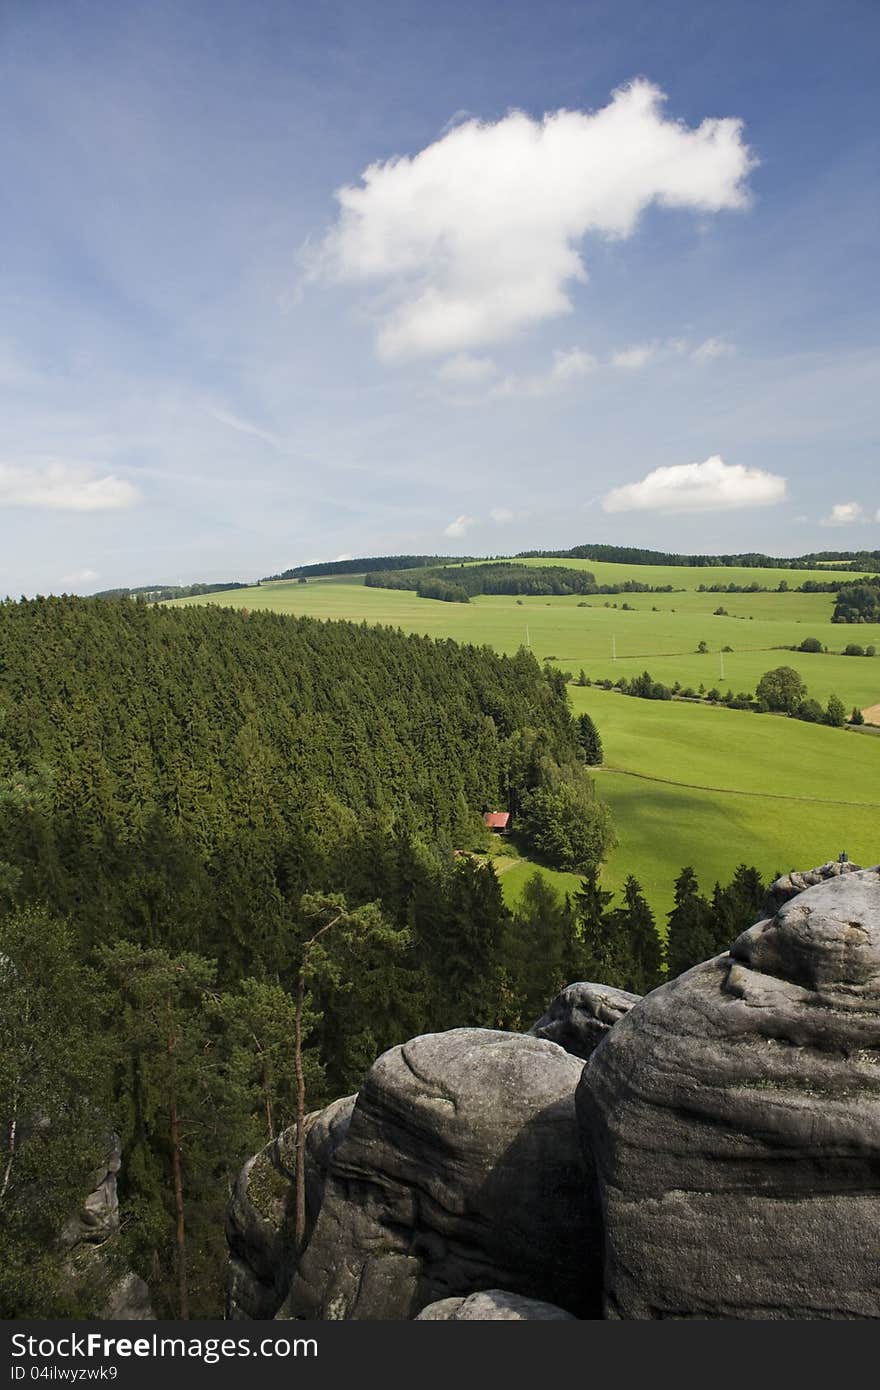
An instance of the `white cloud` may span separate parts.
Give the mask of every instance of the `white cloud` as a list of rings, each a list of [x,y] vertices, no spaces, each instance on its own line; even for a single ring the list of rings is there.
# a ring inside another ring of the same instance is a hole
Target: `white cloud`
[[[348,553],[343,553],[335,557],[336,562],[340,562],[349,561],[353,559],[352,555]]]
[[[444,531],[444,535],[454,538],[463,536],[467,530],[475,524],[475,518],[465,515],[460,515],[447,526]]]
[[[517,396],[540,397],[556,394],[572,386],[594,371],[598,364],[594,356],[577,347],[569,350],[556,350],[553,365],[545,372],[523,377],[509,376],[492,390],[492,394],[500,396]]]
[[[854,502],[839,503],[834,505],[829,515],[823,518],[821,524],[825,526],[839,526],[862,522],[868,519],[861,504]]]
[[[692,360],[699,363],[715,360],[722,357],[731,355],[735,350],[732,344],[722,339],[710,337],[694,349],[690,355]]]
[[[441,380],[454,382],[460,384],[477,384],[496,374],[498,368],[490,358],[474,356],[469,354],[460,354],[446,361],[437,371],[437,375]]]
[[[540,321],[571,312],[570,285],[587,281],[587,272],[578,247],[588,232],[616,239],[632,235],[643,212],[653,204],[708,213],[747,206],[746,178],[755,162],[743,140],[741,122],[735,118],[706,119],[695,129],[663,115],[664,93],[641,78],[614,93],[608,105],[594,112],[559,110],[537,120],[518,110],[493,123],[468,119],[416,154],[374,163],[364,170],[360,183],[337,189],[339,215],[307,267],[310,279],[383,284],[391,292],[381,305],[376,346],[386,360],[460,351],[503,340]]]
[[[687,340],[682,338],[671,338],[664,341],[638,344],[613,352],[609,363],[614,367],[629,370],[638,370],[653,362],[675,356],[681,357],[685,355],[693,362],[701,364],[732,354],[735,350],[733,345],[719,338],[710,337],[692,349]]]
[[[280,447],[279,437],[248,420],[230,411],[209,405],[206,412],[216,421],[237,432],[261,439],[275,447]]]
[[[498,507],[490,509],[490,517],[492,521],[498,524],[506,524],[513,520],[514,515],[512,511],[505,507]]]
[[[717,454],[701,463],[660,467],[647,474],[641,481],[613,489],[602,499],[603,511],[610,512],[636,510],[676,513],[729,510],[742,507],[771,505],[782,501],[786,494],[786,479],[762,470],[727,464]]]
[[[654,344],[642,344],[614,352],[611,357],[611,365],[615,367],[630,370],[637,370],[646,365],[658,355],[658,346]]]
[[[36,465],[0,464],[0,507],[27,507],[53,510],[92,511],[127,508],[140,500],[140,493],[133,484],[112,474],[100,475],[93,465],[50,459]]]
[[[83,586],[95,582],[99,577],[99,573],[93,569],[89,568],[83,568],[74,571],[64,576],[61,582],[66,586],[77,587]]]

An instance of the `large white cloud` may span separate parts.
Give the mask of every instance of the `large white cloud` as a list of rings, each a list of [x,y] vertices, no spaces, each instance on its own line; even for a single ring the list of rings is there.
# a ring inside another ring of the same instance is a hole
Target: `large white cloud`
[[[103,475],[92,466],[60,460],[45,460],[38,464],[9,464],[0,462],[0,507],[24,507],[53,510],[93,511],[127,508],[140,500],[140,493],[133,484],[112,474]]]
[[[444,535],[453,538],[457,538],[463,536],[467,530],[475,525],[475,519],[469,515],[462,514],[449,523],[444,529]]]
[[[515,110],[493,124],[471,118],[413,156],[372,163],[358,184],[337,189],[339,216],[310,262],[309,274],[341,282],[375,282],[391,290],[380,314],[377,345],[386,360],[461,351],[505,339],[534,323],[572,310],[567,287],[588,277],[577,245],[589,232],[620,239],[632,235],[642,212],[652,204],[710,213],[747,205],[745,180],[755,162],[743,140],[741,121],[735,118],[707,119],[694,129],[663,114],[664,93],[642,78],[615,92],[607,106],[593,112],[559,110],[538,120]]]
[[[660,467],[647,474],[641,481],[613,489],[602,499],[603,510],[610,513],[634,510],[677,513],[729,510],[743,507],[771,505],[783,501],[786,494],[786,479],[763,470],[727,464],[717,454],[701,463]]]

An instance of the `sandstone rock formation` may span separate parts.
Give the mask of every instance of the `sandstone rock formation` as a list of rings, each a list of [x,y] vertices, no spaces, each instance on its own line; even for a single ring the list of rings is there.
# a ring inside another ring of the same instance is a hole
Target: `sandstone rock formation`
[[[547,1011],[528,1031],[530,1035],[557,1043],[570,1053],[584,1060],[588,1059],[609,1030],[638,1002],[641,996],[612,987],[592,982],[578,982],[569,985],[560,992],[549,1006]]]
[[[548,1301],[583,1317],[597,1314],[599,1285],[598,1247],[592,1203],[585,1197],[586,1175],[578,1143],[573,1097],[583,1064],[555,1044],[525,1035],[474,1029],[461,1029],[416,1038],[383,1054],[371,1069],[358,1096],[348,1133],[331,1158],[321,1211],[294,1279],[285,1314],[294,1318],[408,1319],[438,1300],[494,1288]]]
[[[696,967],[645,998],[613,1028],[584,1070],[577,1101],[586,1150],[595,1162],[605,1231],[605,1315],[619,1317],[880,1318],[880,869],[834,873],[786,902],[775,915],[742,933],[729,952]]]
[[[107,1136],[106,1151],[96,1169],[93,1188],[74,1217],[68,1222],[62,1234],[62,1242],[68,1252],[65,1262],[66,1277],[76,1286],[87,1288],[103,1300],[96,1316],[102,1319],[125,1320],[154,1320],[148,1287],[142,1278],[121,1264],[113,1246],[120,1227],[117,1180],[123,1158],[119,1135],[113,1133]]]
[[[247,1162],[239,1175],[227,1213],[227,1240],[231,1251],[228,1304],[228,1316],[234,1319],[262,1319],[274,1317],[287,1294],[293,1272],[292,1218],[296,1164],[296,1125],[292,1125]],[[325,1176],[333,1153],[346,1134],[356,1098],[350,1095],[306,1116],[306,1231],[309,1236],[322,1203]]]
[[[492,1289],[472,1294],[467,1297],[453,1297],[430,1304],[418,1314],[416,1320],[447,1320],[456,1321],[479,1320],[576,1320],[573,1315],[551,1304],[513,1294],[503,1290]]]
[[[774,915],[784,903],[809,888],[836,877],[861,871],[860,866],[847,860],[841,861],[828,861],[817,868],[804,871],[793,871],[778,878],[769,887],[763,903],[760,920]]]

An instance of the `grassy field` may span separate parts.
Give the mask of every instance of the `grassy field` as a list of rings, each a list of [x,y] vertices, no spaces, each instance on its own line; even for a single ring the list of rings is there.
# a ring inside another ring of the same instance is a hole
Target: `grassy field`
[[[682,865],[692,863],[704,888],[728,879],[739,862],[754,863],[764,874],[816,864],[844,849],[859,863],[880,861],[880,736],[830,729],[780,717],[686,703],[642,701],[596,688],[569,686],[574,712],[589,710],[602,734],[606,766],[596,771],[599,792],[612,808],[620,842],[602,872],[606,887],[619,889],[628,873],[635,872],[661,919],[671,906],[673,880]],[[656,679],[686,686],[753,691],[763,671],[783,663],[799,669],[811,694],[824,703],[833,691],[850,707],[880,704],[880,659],[840,656],[847,642],[880,645],[880,625],[832,625],[832,594],[699,594],[699,583],[801,583],[808,572],[634,567],[580,561],[602,583],[634,578],[646,583],[683,585],[685,593],[546,598],[478,597],[465,606],[422,599],[409,592],[369,589],[355,578],[284,582],[186,600],[382,624],[513,652],[523,645],[576,675],[582,668],[593,678],[631,676],[647,668]],[[497,860],[506,897],[514,902],[533,866],[509,853]],[[783,650],[813,636],[829,647],[828,655]],[[561,888],[576,888],[575,875],[549,874]],[[699,641],[706,641],[710,652],[697,655]],[[713,615],[720,605],[729,616]]]

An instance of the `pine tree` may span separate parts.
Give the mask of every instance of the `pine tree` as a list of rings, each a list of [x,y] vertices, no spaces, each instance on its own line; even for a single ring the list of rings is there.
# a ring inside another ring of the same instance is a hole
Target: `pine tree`
[[[623,987],[637,994],[644,994],[657,987],[663,981],[663,959],[662,944],[657,932],[654,917],[637,880],[631,874],[624,884],[624,906],[613,913],[620,935],[627,941],[627,954],[631,963],[630,970],[624,981]]]
[[[621,938],[618,924],[606,910],[613,898],[613,894],[600,888],[597,869],[591,867],[586,871],[573,900],[573,906],[579,938],[582,943],[585,979],[621,988],[620,980],[628,973],[631,964],[625,939]]]
[[[584,712],[577,719],[577,739],[584,761],[588,765],[597,766],[602,764],[603,758],[603,750],[600,736],[590,715]]]
[[[716,953],[712,921],[712,909],[700,893],[695,873],[691,865],[683,868],[675,884],[675,906],[669,915],[666,948],[667,972],[669,977],[673,978]]]

